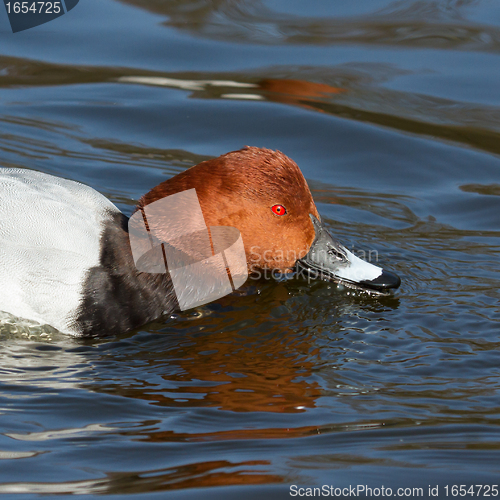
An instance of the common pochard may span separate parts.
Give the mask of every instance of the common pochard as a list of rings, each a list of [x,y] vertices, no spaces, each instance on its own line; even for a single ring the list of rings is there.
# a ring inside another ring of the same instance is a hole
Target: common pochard
[[[0,172],[0,310],[21,318],[52,326],[63,333],[88,336],[122,333],[177,310],[179,305],[169,274],[139,271],[132,255],[127,217],[112,203],[94,189],[77,182],[30,170],[2,168]],[[283,273],[291,273],[298,270],[325,279],[344,282],[374,291],[384,293],[401,285],[399,277],[360,259],[331,237],[322,222],[307,184],[297,164],[281,152],[255,147],[246,147],[199,164],[156,186],[139,200],[136,211],[170,195],[195,189],[207,227],[230,226],[239,230],[250,272],[273,269]]]

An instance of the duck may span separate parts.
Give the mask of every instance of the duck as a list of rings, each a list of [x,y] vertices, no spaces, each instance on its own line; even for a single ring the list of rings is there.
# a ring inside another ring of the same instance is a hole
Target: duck
[[[187,307],[181,307],[169,262],[165,262],[165,267],[144,269],[134,254],[133,221],[144,225],[151,244],[150,250],[166,252],[162,243],[169,240],[168,227],[174,215],[167,213],[149,223],[144,214],[161,201],[176,196],[196,196],[181,208],[180,228],[184,230],[196,219],[213,232],[217,228],[232,228],[231,242],[245,269],[240,271],[239,286],[249,276],[269,271],[288,276],[303,276],[344,283],[380,294],[392,293],[402,282],[397,275],[358,258],[331,235],[322,221],[307,183],[298,165],[282,152],[264,148],[246,147],[200,163],[157,185],[140,198],[130,219],[100,192],[81,183],[32,170],[19,168],[0,168],[0,310],[18,318],[49,326],[65,334],[87,337],[121,334]],[[200,261],[196,244],[184,253],[189,261]],[[215,252],[214,238],[210,240],[211,257],[223,254]],[[229,279],[233,269],[224,262]],[[157,246],[151,243],[152,227]]]

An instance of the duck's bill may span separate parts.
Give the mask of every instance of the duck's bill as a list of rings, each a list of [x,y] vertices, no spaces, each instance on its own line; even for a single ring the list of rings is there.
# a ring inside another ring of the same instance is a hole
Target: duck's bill
[[[300,273],[305,273],[310,277],[343,283],[349,286],[362,289],[381,294],[386,294],[400,286],[401,282],[400,278],[396,275],[361,259],[348,250],[331,236],[318,219],[310,214],[315,230],[315,238],[308,254],[296,263]]]

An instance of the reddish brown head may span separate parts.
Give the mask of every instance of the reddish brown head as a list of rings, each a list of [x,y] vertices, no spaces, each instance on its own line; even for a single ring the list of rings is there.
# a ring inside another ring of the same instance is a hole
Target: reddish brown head
[[[309,213],[320,218],[306,182],[297,164],[281,152],[257,147],[246,147],[240,150],[228,153],[215,159],[205,161],[158,185],[140,199],[138,209],[165,197],[195,187],[207,226],[232,226],[238,228],[241,233],[250,270],[267,268],[285,271],[292,268],[297,260],[306,255],[316,235]]]

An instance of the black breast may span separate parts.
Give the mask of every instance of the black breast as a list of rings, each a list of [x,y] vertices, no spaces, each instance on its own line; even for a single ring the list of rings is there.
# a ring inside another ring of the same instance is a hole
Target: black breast
[[[107,224],[102,237],[100,253],[100,265],[90,269],[85,280],[83,298],[77,313],[75,328],[84,336],[97,336],[122,333],[140,326],[161,316],[179,309],[169,274],[158,274],[142,273],[136,270],[131,251],[128,233],[128,218],[122,214],[113,214],[113,219]]]

